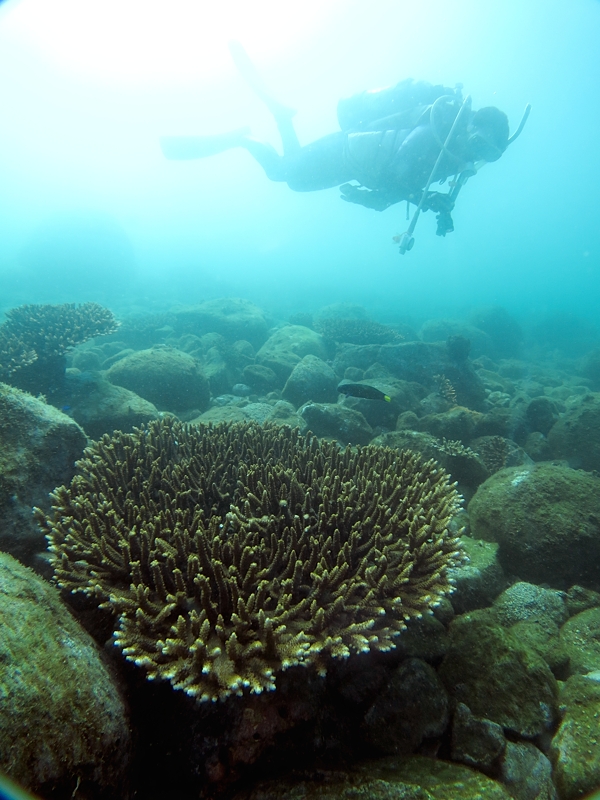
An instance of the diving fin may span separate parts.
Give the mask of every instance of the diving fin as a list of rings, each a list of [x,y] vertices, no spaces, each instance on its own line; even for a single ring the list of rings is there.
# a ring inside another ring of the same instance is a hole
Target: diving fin
[[[228,47],[233,61],[238,71],[253,91],[265,104],[276,119],[280,116],[291,118],[297,114],[295,110],[284,105],[272,97],[257,69],[250,59],[243,45],[238,40],[229,40]]]
[[[190,160],[208,157],[242,145],[244,138],[251,132],[247,126],[224,134],[201,136],[164,136],[160,138],[160,145],[164,156],[170,160]]]

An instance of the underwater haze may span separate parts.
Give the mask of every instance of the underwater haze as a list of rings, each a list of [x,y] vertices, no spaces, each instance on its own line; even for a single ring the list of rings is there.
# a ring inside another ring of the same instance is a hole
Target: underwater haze
[[[311,0],[303,2],[109,2],[100,4],[75,0],[8,0],[0,5],[0,208],[0,310],[24,303],[103,302],[119,314],[150,311],[221,296],[245,296],[281,318],[336,302],[361,303],[376,319],[421,321],[434,313],[452,317],[477,305],[500,305],[525,322],[558,312],[595,322],[599,300],[600,228],[597,223],[599,92],[600,3],[595,0],[412,0]],[[452,87],[460,83],[476,109],[493,104],[507,113],[513,134],[528,102],[533,109],[522,134],[497,162],[489,164],[463,188],[454,212],[455,232],[437,238],[433,212],[423,213],[416,228],[414,249],[402,257],[393,238],[408,228],[404,202],[380,212],[340,201],[339,189],[299,193],[269,179],[245,150],[237,148],[202,160],[167,161],[158,143],[162,135],[209,135],[249,126],[253,137],[281,147],[273,117],[234,67],[226,43],[235,38],[242,43],[268,88],[279,101],[297,110],[294,122],[302,145],[337,130],[337,100],[410,77]]]

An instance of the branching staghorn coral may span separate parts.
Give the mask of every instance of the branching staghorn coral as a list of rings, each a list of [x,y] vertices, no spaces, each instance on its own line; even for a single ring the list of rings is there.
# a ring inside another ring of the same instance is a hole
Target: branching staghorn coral
[[[7,312],[7,320],[0,325],[0,378],[5,378],[17,370],[32,363],[38,359],[44,360],[63,355],[71,348],[96,336],[115,332],[118,324],[109,310],[95,303],[86,303],[81,305],[71,304],[47,305],[24,305]]]
[[[457,394],[455,388],[448,378],[447,378],[442,374],[435,374],[433,379],[437,386],[438,392],[442,398],[446,400],[451,406],[457,406]]]
[[[0,380],[4,380],[14,372],[22,367],[27,366],[33,363],[37,360],[37,355],[35,351],[31,349],[16,335],[9,330],[5,330],[3,325],[0,325]]]
[[[294,665],[314,665],[324,675],[328,657],[343,658],[362,651],[391,649],[408,620],[435,606],[453,588],[446,572],[463,560],[458,540],[447,527],[461,500],[446,474],[433,461],[422,462],[416,454],[372,446],[346,450],[290,428],[241,423],[199,427],[164,418],[130,434],[115,432],[90,446],[69,488],[62,486],[53,493],[53,514],[36,513],[47,531],[57,581],[61,587],[96,598],[102,608],[113,610],[118,620],[115,641],[128,659],[145,668],[150,679],[164,678],[200,701],[223,699],[230,695],[274,689],[276,673]]]
[[[477,458],[478,454],[469,447],[464,445],[460,440],[450,440],[445,437],[443,437],[441,441],[433,445],[438,450],[449,456],[454,457]]]

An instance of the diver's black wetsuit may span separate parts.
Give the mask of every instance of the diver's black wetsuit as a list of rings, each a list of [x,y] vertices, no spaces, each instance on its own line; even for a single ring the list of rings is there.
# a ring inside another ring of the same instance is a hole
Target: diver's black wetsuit
[[[380,211],[403,200],[418,202],[440,152],[444,140],[461,105],[460,91],[407,80],[390,89],[363,93],[338,104],[338,115],[341,131],[323,137],[304,147],[299,146],[289,114],[274,114],[283,140],[284,155],[280,156],[270,145],[247,139],[242,144],[262,166],[270,180],[286,182],[293,191],[313,191],[342,185],[342,198]],[[462,171],[470,159],[464,147],[468,116],[454,140],[453,154],[444,155],[434,178],[437,182]],[[431,118],[431,109],[436,100],[441,100],[437,105],[435,122]],[[361,186],[349,185],[348,181],[357,181]]]

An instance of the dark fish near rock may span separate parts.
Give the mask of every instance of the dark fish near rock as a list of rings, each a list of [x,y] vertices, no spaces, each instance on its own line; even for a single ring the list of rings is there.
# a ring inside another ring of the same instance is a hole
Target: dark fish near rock
[[[378,389],[368,384],[360,383],[342,382],[337,386],[337,391],[348,396],[366,399],[391,402],[391,397]]]

